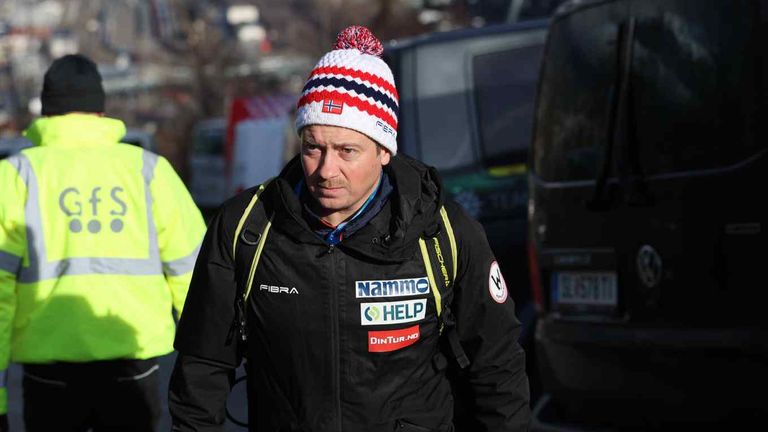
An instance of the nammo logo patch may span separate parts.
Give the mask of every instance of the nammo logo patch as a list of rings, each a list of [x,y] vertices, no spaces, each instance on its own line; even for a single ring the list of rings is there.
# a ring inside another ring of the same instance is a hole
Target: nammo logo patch
[[[364,280],[355,282],[356,298],[398,297],[411,297],[426,294],[430,292],[430,285],[427,276],[413,278],[389,280]]]

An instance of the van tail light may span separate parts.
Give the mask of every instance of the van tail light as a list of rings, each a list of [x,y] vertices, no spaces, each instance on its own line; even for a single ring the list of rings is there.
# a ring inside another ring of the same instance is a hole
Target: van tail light
[[[538,253],[535,244],[533,240],[529,240],[527,249],[528,255],[530,280],[532,293],[532,296],[537,312],[542,312],[544,309],[544,301],[541,280],[541,276],[538,258]]]

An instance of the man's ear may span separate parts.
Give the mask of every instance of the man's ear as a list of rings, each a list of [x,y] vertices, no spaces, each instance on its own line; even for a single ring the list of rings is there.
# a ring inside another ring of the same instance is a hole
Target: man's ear
[[[388,150],[384,150],[381,155],[381,165],[383,166],[388,165],[391,159],[391,154]]]

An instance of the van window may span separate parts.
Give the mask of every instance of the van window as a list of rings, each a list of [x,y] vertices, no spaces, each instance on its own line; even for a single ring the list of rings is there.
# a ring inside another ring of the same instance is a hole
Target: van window
[[[443,171],[482,166],[494,166],[526,158],[516,151],[528,147],[540,58],[545,32],[544,28],[528,31],[509,32],[418,46],[412,59],[404,56],[400,65],[400,83],[413,81],[414,85],[406,85],[401,88],[403,128],[400,133],[406,148],[412,148],[411,138],[417,140],[419,148],[416,157]]]
[[[473,149],[469,115],[470,111],[469,84],[466,79],[467,73],[464,54],[466,42],[444,43],[424,46],[417,48],[416,82],[417,102],[416,130],[421,149],[421,157],[424,162],[443,170],[448,170],[473,165],[475,161],[475,154]]]
[[[540,63],[542,52],[542,46],[536,45],[528,47],[505,50],[476,56],[473,61],[474,92],[477,106],[477,122],[479,127],[481,147],[485,167],[512,163],[525,162],[531,138],[533,110]]]
[[[752,43],[754,30],[751,11],[744,4],[734,3],[728,8],[687,8],[684,16],[676,14],[684,5],[679,3],[662,16],[637,20],[632,81],[633,119],[636,125],[635,139],[638,143],[639,166],[645,175],[715,168],[734,164],[755,153],[762,143],[754,136],[761,102],[760,68],[755,64],[759,57],[747,55],[736,47],[748,47]]]
[[[597,178],[607,139],[607,133],[616,69],[618,25],[599,14],[584,10],[577,22],[552,27],[550,31],[546,61],[543,65],[535,131],[533,164],[538,176],[547,181],[590,180]]]
[[[636,21],[633,42],[628,94],[626,98],[628,133],[616,143],[613,154],[619,166],[633,166],[644,176],[724,167],[742,161],[766,146],[758,137],[762,105],[760,56],[747,56],[732,47],[750,46],[756,38],[751,20],[755,19],[749,3],[734,3],[730,8],[692,8],[689,1],[639,1],[633,11]],[[579,11],[579,19],[561,18],[565,22],[551,28],[547,57],[542,69],[542,82],[537,111],[533,161],[536,173],[545,181],[596,180],[609,140],[609,118],[617,80],[617,36],[620,23],[606,11],[617,5]],[[653,13],[660,3],[664,5],[665,13],[661,15]]]

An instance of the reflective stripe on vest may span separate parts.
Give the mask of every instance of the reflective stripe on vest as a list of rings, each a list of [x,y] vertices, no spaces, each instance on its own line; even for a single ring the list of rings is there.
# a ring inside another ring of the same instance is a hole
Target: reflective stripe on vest
[[[92,257],[78,257],[48,262],[44,237],[38,234],[43,232],[42,217],[39,202],[40,196],[37,178],[30,161],[22,152],[7,159],[16,170],[27,187],[27,199],[25,207],[26,230],[28,246],[29,266],[22,266],[18,271],[16,280],[20,283],[34,283],[44,280],[55,279],[63,276],[97,274],[132,275],[162,275],[164,266],[177,274],[187,273],[194,264],[196,254],[166,263],[161,263],[158,243],[157,232],[152,214],[152,199],[150,187],[157,161],[157,155],[144,151],[142,157],[142,173],[144,181],[146,212],[149,241],[149,255],[148,259]]]
[[[7,370],[0,370],[0,388],[5,388],[6,386],[6,384]]]
[[[162,264],[164,274],[170,276],[179,276],[193,271],[195,263],[202,245],[198,245],[193,252],[186,256],[175,260],[164,262]]]

